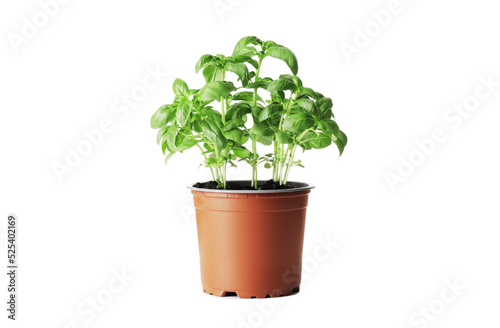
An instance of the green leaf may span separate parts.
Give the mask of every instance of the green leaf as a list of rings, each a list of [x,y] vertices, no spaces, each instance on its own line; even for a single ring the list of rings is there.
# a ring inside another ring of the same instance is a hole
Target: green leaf
[[[315,104],[313,100],[302,98],[304,99],[297,99],[295,103],[300,107],[304,109],[308,112],[312,114],[314,116],[318,116],[319,114],[319,110]]]
[[[155,129],[158,128],[162,128],[175,119],[176,115],[176,106],[174,105],[163,105],[152,115],[151,120],[151,128]]]
[[[337,140],[334,141],[334,142],[337,146],[339,150],[339,155],[340,157],[343,153],[348,140],[347,137],[344,132],[340,131],[339,132],[337,136]]]
[[[181,79],[178,78],[174,81],[173,86],[173,90],[176,95],[177,96],[187,98],[189,98],[190,93],[187,84]]]
[[[229,131],[223,131],[223,134],[227,139],[232,140],[238,143],[240,143],[243,137],[243,131],[239,129],[233,129]]]
[[[227,57],[226,60],[231,61],[237,63],[248,63],[254,67],[256,70],[258,67],[258,62],[249,56],[238,55],[236,56]]]
[[[241,63],[228,63],[226,66],[227,70],[232,72],[236,74],[239,78],[241,81],[243,86],[247,85],[249,81],[249,72],[247,66]]]
[[[246,88],[251,89],[258,88],[262,88],[266,89],[268,83],[265,81],[260,80],[255,82],[247,84],[246,87]]]
[[[165,135],[166,148],[170,151],[172,152],[176,148],[176,144],[175,143],[178,130],[177,126],[171,126],[168,130]]]
[[[240,158],[245,159],[250,157],[251,153],[249,150],[244,147],[240,146],[242,147],[235,147],[232,149],[234,154]]]
[[[300,90],[302,94],[304,94],[316,100],[320,99],[319,98],[319,96],[317,92],[310,88],[301,88]],[[321,105],[317,104],[318,107]]]
[[[298,64],[296,56],[294,55],[292,51],[285,47],[272,47],[267,50],[266,54],[272,57],[283,60],[288,66],[291,70],[294,75],[297,75],[298,71]]]
[[[235,103],[231,105],[226,113],[226,119],[231,120],[242,120],[247,114],[251,113],[251,107],[248,103],[238,102],[240,103]]]
[[[207,66],[203,71],[203,75],[207,83],[215,81],[222,81],[224,78],[224,69],[220,67],[211,66]]]
[[[167,163],[172,156],[173,156],[175,152],[170,152],[165,158],[165,165],[167,165]]]
[[[283,123],[283,128],[288,131],[296,133],[300,133],[314,126],[314,120],[309,114],[305,113],[296,113],[290,115],[286,117]]]
[[[270,118],[277,114],[278,114],[283,110],[283,106],[280,104],[276,103],[272,103],[264,108],[259,114],[259,122],[261,122]]]
[[[260,135],[257,135],[256,138],[256,140],[264,145],[268,146],[272,144],[273,142],[273,140],[269,137],[264,136]]]
[[[325,133],[331,136],[336,139],[339,132],[339,128],[336,122],[330,119],[325,119],[327,120],[323,120],[318,123],[320,129]]]
[[[251,54],[253,55],[256,54],[252,52],[252,49],[246,46],[250,44],[257,45],[263,44],[261,40],[254,36],[246,36],[248,37],[244,37],[237,42],[233,51],[232,56],[243,55],[247,55]]]
[[[216,159],[212,157],[209,157],[204,160],[204,161],[207,165],[211,165],[216,163]]]
[[[262,46],[264,47],[262,48],[266,50],[272,47],[281,47],[281,45],[279,45],[275,42],[270,40],[269,41],[265,41]]]
[[[184,151],[191,148],[197,144],[198,142],[199,141],[193,138],[185,138],[181,144],[176,148],[178,151],[182,153]]]
[[[206,65],[214,59],[214,56],[207,54],[202,56],[201,56],[197,63],[196,62],[195,71],[197,74],[201,69],[206,67]]]
[[[321,113],[321,118],[324,119],[330,119],[334,116],[332,112],[332,110],[333,104],[331,99],[330,98],[322,97],[317,101],[317,105]]]
[[[310,141],[311,146],[316,149],[321,149],[326,147],[330,145],[332,141],[330,137],[327,134],[323,133],[319,133],[314,140]]]
[[[300,78],[298,76],[286,74],[282,74],[284,75],[280,75],[279,79],[289,79],[293,81],[295,85],[299,88],[302,88],[302,82]]]
[[[244,92],[239,92],[233,95],[232,99],[235,100],[249,101],[253,101],[253,92],[249,91],[242,91]],[[262,98],[257,94],[256,99],[259,101],[264,102]]]
[[[164,138],[165,134],[170,127],[171,126],[166,126],[164,127],[159,130],[158,129],[157,138],[157,144],[160,145],[161,140]]]
[[[269,125],[264,123],[254,122],[254,124],[252,128],[250,130],[252,134],[259,136],[268,137],[272,137],[274,134],[274,132]]]
[[[219,127],[213,119],[209,118],[207,118],[207,119],[201,122],[201,127],[205,137],[218,147],[220,149],[224,148],[226,144],[226,140],[221,131]]]
[[[165,138],[162,142],[161,147],[162,152],[165,156],[165,152],[167,147],[167,141]]]
[[[242,126],[244,126],[245,121],[244,121],[240,119],[233,119],[229,121],[228,121],[224,127],[222,129],[223,132],[229,131],[235,128]]]
[[[268,169],[271,168],[272,168],[272,164],[268,162],[267,162],[264,164],[264,168]]]
[[[179,104],[179,106],[177,112],[177,120],[181,126],[183,126],[188,122],[189,122],[192,107],[192,103],[188,101],[184,101]]]
[[[278,143],[285,144],[292,144],[293,142],[293,138],[287,133],[283,131],[278,131],[276,134],[276,140]]]
[[[275,92],[271,93],[271,96],[272,102],[283,103],[285,102],[286,97],[284,91],[277,91],[279,92]]]
[[[222,81],[213,81],[215,82],[210,82],[205,85],[200,91],[197,96],[200,101],[207,102],[211,102],[215,100],[220,101],[221,97],[226,96],[231,92],[236,89],[232,82]]]
[[[280,79],[270,82],[267,86],[267,91],[274,93],[281,91],[288,90],[292,90],[293,92],[297,88],[295,84],[292,80],[286,78],[284,79]]]
[[[316,103],[321,112],[323,112],[333,107],[333,103],[331,99],[326,97],[325,97],[318,99],[317,103]]]

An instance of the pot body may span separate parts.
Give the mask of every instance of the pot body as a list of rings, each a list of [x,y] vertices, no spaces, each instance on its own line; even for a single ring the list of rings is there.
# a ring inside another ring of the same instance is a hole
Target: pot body
[[[279,191],[263,193],[257,191],[243,192],[219,191],[215,192],[208,189],[192,190],[196,214],[203,290],[207,293],[219,296],[236,295],[242,298],[257,298],[282,296],[298,292],[300,285],[304,231],[309,189],[295,191],[288,189],[284,192]]]

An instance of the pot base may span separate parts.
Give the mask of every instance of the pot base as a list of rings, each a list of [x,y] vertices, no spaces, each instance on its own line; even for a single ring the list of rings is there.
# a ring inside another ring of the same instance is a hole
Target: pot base
[[[221,297],[232,296],[237,296],[240,298],[264,298],[273,297],[288,296],[293,294],[297,294],[300,290],[300,286],[295,287],[281,290],[277,289],[270,291],[231,291],[211,288],[203,286],[203,292],[212,295]]]

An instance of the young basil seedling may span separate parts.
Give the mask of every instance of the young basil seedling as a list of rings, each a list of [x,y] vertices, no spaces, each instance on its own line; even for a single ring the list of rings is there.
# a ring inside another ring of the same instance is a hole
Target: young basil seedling
[[[203,165],[209,168],[213,179],[222,188],[227,189],[227,165],[236,166],[235,161],[246,161],[252,168],[251,186],[258,190],[257,167],[264,162],[264,168],[273,168],[272,178],[274,182],[285,186],[292,166],[302,166],[301,161],[295,160],[296,148],[300,147],[304,150],[325,148],[333,143],[337,146],[341,156],[347,143],[347,136],[339,129],[332,111],[332,100],[309,88],[303,86],[301,79],[297,76],[298,70],[297,58],[291,50],[272,41],[263,41],[254,36],[247,36],[238,41],[231,56],[219,55],[202,55],[195,66],[196,73],[202,71],[206,84],[199,89],[190,89],[182,79],[175,79],[173,86],[175,97],[173,103],[162,106],[151,117],[151,127],[158,130],[157,141],[166,157],[166,163],[174,153],[181,152],[196,146],[204,157]],[[287,74],[280,75],[276,80],[260,76],[263,60],[269,56],[284,61],[293,75]],[[257,143],[273,147],[273,152],[262,156],[257,153]],[[237,85],[225,79],[232,74],[237,80]],[[265,91],[270,99],[265,100],[259,95],[259,91]],[[251,146],[251,151],[244,146],[248,141]],[[213,105],[220,106],[220,111],[213,109]]]

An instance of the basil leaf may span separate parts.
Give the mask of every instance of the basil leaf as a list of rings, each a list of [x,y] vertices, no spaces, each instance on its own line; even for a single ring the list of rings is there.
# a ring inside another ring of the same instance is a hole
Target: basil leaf
[[[252,101],[253,101],[253,92],[247,91],[242,91],[244,92],[239,92],[233,95],[232,98],[233,100]],[[258,95],[257,95],[256,99],[259,101],[264,102],[262,98]]]
[[[201,127],[205,137],[218,147],[220,149],[224,148],[226,144],[226,140],[216,123],[212,120],[208,119],[201,122]]]
[[[336,139],[339,132],[340,131],[338,126],[336,122],[330,119],[325,119],[327,120],[323,120],[318,123],[320,129],[325,133],[329,135],[334,137]]]
[[[250,157],[251,152],[247,149],[245,147],[241,146],[242,147],[235,147],[232,149],[234,154],[238,157],[242,159],[245,159]]]
[[[298,133],[300,133],[314,126],[314,119],[309,115],[305,113],[296,113],[290,115],[286,117],[283,123],[283,128],[288,131]]]
[[[197,96],[198,99],[204,102],[211,102],[215,100],[220,101],[222,96],[227,96],[228,94],[236,89],[232,82],[220,81],[213,81],[215,82],[210,82],[205,85],[200,91]]]
[[[178,78],[174,81],[173,86],[173,90],[176,95],[177,96],[187,98],[189,98],[190,93],[187,84],[182,80]]]
[[[227,69],[237,75],[241,81],[243,86],[247,85],[249,81],[249,72],[247,66],[241,63],[228,63],[226,66]]]
[[[321,149],[326,147],[330,145],[332,141],[330,137],[327,135],[323,133],[318,133],[320,134],[317,134],[316,138],[310,141],[311,146],[316,149]]]
[[[297,101],[296,99],[296,104],[300,107],[304,109],[308,112],[312,114],[313,116],[317,116],[320,114],[319,110],[314,102],[315,101],[313,101],[309,99],[298,99]]]
[[[268,124],[256,122],[254,122],[254,124],[252,128],[250,129],[251,133],[255,135],[259,135],[265,137],[271,137],[274,135],[274,131],[270,128]]]
[[[181,144],[177,147],[177,150],[182,153],[184,151],[191,148],[197,144],[198,142],[199,141],[193,138],[185,138]]]
[[[198,73],[201,69],[206,67],[206,65],[212,61],[214,57],[211,55],[207,54],[200,57],[200,58],[196,64],[195,68],[195,72]]]
[[[272,57],[283,60],[288,66],[294,75],[297,75],[298,71],[298,64],[296,56],[294,55],[292,51],[285,47],[272,47],[267,50],[266,54]]]
[[[203,71],[203,75],[207,83],[215,81],[222,81],[224,77],[224,69],[220,67],[211,66],[207,66]]]
[[[246,36],[248,37],[244,37],[237,42],[233,51],[232,56],[243,55],[247,55],[252,54],[252,50],[246,46],[250,44],[257,45],[263,44],[261,40],[254,36]]]
[[[191,112],[192,104],[192,103],[188,101],[185,101],[180,103],[177,111],[177,120],[181,126],[183,126],[189,121]]]
[[[166,126],[164,127],[159,130],[158,129],[157,136],[157,144],[159,145],[165,134],[169,127],[170,126]]]
[[[276,103],[272,103],[264,108],[259,114],[259,122],[261,122],[270,118],[278,114],[283,110],[283,106],[280,104]]]
[[[152,115],[151,122],[151,128],[155,129],[158,128],[162,128],[175,119],[176,115],[176,109],[177,109],[175,105],[163,105]]]
[[[289,79],[285,78],[286,79],[280,79],[270,82],[267,86],[267,91],[272,92],[270,93],[275,93],[279,91],[290,90],[294,91],[297,88],[293,81]]]
[[[293,138],[287,133],[283,131],[278,131],[276,135],[276,141],[280,143],[287,144],[292,144],[293,142]]]
[[[256,70],[258,67],[258,62],[251,57],[249,56],[240,55],[236,55],[236,56],[227,57],[226,60],[231,61],[237,63],[248,63],[254,67]]]
[[[232,104],[229,108],[226,114],[226,118],[230,120],[240,120],[244,118],[247,114],[251,113],[251,106],[247,103],[240,102],[238,103]]]
[[[238,143],[240,143],[243,137],[243,131],[239,129],[236,128],[229,131],[223,131],[223,134],[227,139],[232,140]]]
[[[308,88],[301,88],[300,90],[302,94],[306,95],[316,100],[320,99],[318,93],[313,90],[314,89]],[[320,104],[317,104],[318,107],[320,107]]]
[[[344,132],[340,131],[339,132],[337,136],[337,140],[333,141],[337,146],[339,150],[339,155],[340,157],[343,153],[348,140],[347,137]]]
[[[169,160],[174,154],[176,152],[170,152],[165,158],[165,166]]]

